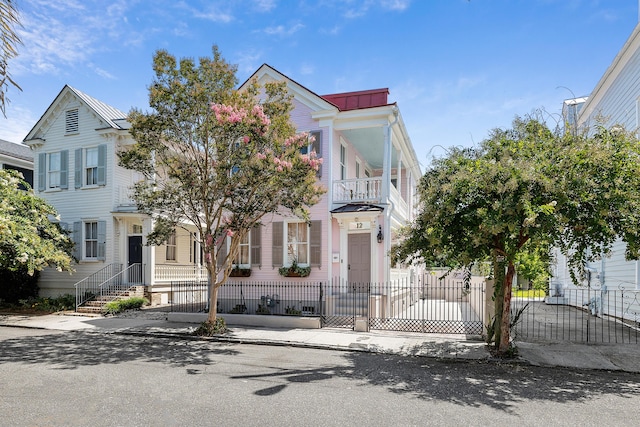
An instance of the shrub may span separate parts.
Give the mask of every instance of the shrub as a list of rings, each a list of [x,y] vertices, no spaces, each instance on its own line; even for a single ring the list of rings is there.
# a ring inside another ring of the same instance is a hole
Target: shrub
[[[103,311],[106,314],[116,314],[129,309],[138,309],[144,305],[148,304],[148,300],[146,298],[138,297],[132,297],[127,299],[110,301],[104,306]]]
[[[21,300],[33,298],[36,298],[38,294],[38,288],[37,284],[39,275],[39,272],[35,272],[33,275],[29,275],[25,268],[17,271],[0,270],[0,299],[12,304],[18,303]]]
[[[224,318],[217,317],[214,323],[211,323],[207,321],[201,323],[199,327],[193,332],[193,335],[198,336],[209,336],[220,335],[225,334],[228,330]]]

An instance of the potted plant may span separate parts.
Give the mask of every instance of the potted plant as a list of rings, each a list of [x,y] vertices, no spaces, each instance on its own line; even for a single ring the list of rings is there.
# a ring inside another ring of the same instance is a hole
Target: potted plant
[[[234,266],[229,275],[229,277],[250,277],[251,273],[251,269],[249,268],[243,268],[236,266]]]
[[[291,266],[284,266],[279,269],[279,274],[285,277],[305,277],[309,276],[311,271],[311,267],[302,267],[298,265],[297,261],[298,260],[294,258],[292,262]]]

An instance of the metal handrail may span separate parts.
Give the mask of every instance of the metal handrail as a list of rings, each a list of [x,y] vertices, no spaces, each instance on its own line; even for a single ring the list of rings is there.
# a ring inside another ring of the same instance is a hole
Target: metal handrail
[[[125,291],[130,288],[132,283],[142,283],[142,276],[141,278],[142,271],[140,263],[134,263],[99,285],[99,294],[103,297],[112,293],[113,292],[120,293]],[[112,299],[117,298],[114,295]],[[126,281],[122,279],[127,279]]]
[[[113,263],[106,266],[92,274],[74,284],[76,297],[76,309],[87,301],[95,297],[98,293],[100,285],[105,282],[105,277],[109,278],[115,276],[122,268],[122,264],[118,263]]]

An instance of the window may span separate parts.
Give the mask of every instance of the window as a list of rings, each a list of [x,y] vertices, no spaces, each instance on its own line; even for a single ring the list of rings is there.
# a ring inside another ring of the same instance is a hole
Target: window
[[[347,173],[346,168],[347,157],[346,152],[346,146],[341,144],[340,147],[340,179],[343,180],[347,179],[346,177]]]
[[[93,147],[75,150],[75,188],[80,188],[84,186],[102,186],[106,185],[106,145],[103,144],[96,147]]]
[[[98,222],[85,222],[84,240],[84,244],[85,252],[84,257],[88,259],[98,259]]]
[[[305,222],[299,222],[295,223],[287,223],[287,264],[290,265],[295,261],[299,264],[303,265],[307,265],[309,262],[308,252],[309,248],[308,239],[308,231],[309,225]]]
[[[79,129],[78,124],[78,109],[74,109],[72,110],[67,110],[65,113],[65,134],[71,134],[78,133]]]
[[[317,130],[315,131],[309,131],[309,145],[305,146],[300,149],[301,154],[308,154],[315,151],[317,159],[322,157],[321,149],[322,145],[322,131]],[[320,165],[317,172],[317,177],[321,177],[322,173],[322,165]]]
[[[238,255],[234,258],[233,263],[236,266],[243,267],[247,267],[246,268],[250,267],[250,232],[245,234],[244,238],[239,242],[238,249]]]
[[[360,177],[360,170],[361,166],[360,161],[356,160],[356,166],[355,170],[356,178],[359,179]]]
[[[284,266],[290,266],[295,256],[298,263],[304,266],[321,267],[322,255],[322,221],[317,220],[313,220],[309,223],[303,222],[290,223],[276,222],[272,223],[272,267],[277,268]],[[253,258],[253,247],[252,250],[252,262],[256,262]]]
[[[90,148],[85,151],[85,185],[97,185],[98,154],[98,147],[93,147],[95,148]]]
[[[48,188],[59,188],[60,186],[61,157],[59,152],[55,153],[51,153],[48,157],[49,157],[48,166]]]
[[[166,243],[166,255],[165,259],[168,261],[176,261],[176,234],[174,231],[169,237]]]
[[[74,250],[73,254],[76,259],[81,260],[105,260],[106,248],[106,221],[89,220],[87,221],[78,221],[73,223],[73,231],[72,235],[74,243]]]

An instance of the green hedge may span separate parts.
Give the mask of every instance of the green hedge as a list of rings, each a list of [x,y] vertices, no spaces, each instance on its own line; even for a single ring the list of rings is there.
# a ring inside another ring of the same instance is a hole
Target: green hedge
[[[146,298],[138,297],[132,297],[127,299],[111,301],[104,306],[103,312],[107,314],[116,314],[129,309],[138,309],[145,305],[149,303]]]

